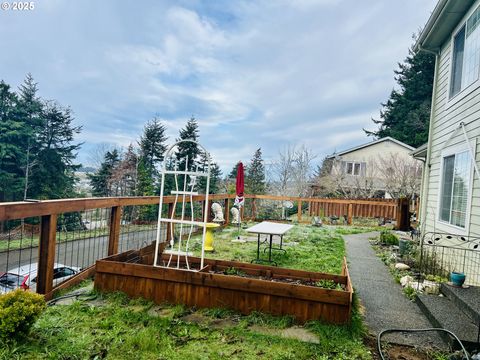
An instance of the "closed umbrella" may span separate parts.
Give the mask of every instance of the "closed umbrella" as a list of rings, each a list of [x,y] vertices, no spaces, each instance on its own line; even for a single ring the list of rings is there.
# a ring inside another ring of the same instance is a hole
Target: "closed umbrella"
[[[242,162],[240,161],[237,166],[236,187],[236,197],[234,202],[234,206],[237,206],[239,211],[238,232],[238,239],[240,239],[240,227],[241,219],[240,215],[241,211],[241,208],[244,204],[244,167]]]

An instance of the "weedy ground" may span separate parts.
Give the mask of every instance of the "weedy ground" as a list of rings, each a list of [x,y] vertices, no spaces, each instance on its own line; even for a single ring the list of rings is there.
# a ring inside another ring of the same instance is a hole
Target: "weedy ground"
[[[284,329],[294,324],[291,317],[275,317],[259,313],[255,313],[245,316],[223,309],[196,310],[177,305],[164,304],[159,306],[142,299],[128,299],[124,294],[98,294],[93,292],[97,297],[95,304],[79,300],[70,305],[49,306],[36,323],[30,335],[22,342],[0,346],[0,359],[227,359],[372,359],[372,351],[364,342],[364,329],[356,300],[351,323],[344,326],[335,326],[312,320],[304,326],[318,337],[318,344],[280,337],[274,333],[257,332],[255,325],[265,329]],[[294,226],[285,238],[286,243],[297,243],[285,246],[287,254],[275,253],[273,258],[283,267],[333,273],[340,273],[345,250],[342,234],[366,231],[371,229],[348,227],[331,227],[317,228],[305,225]],[[256,257],[256,242],[238,243],[231,242],[237,235],[237,228],[228,228],[215,234],[215,251],[207,257],[230,260],[249,261]],[[205,323],[197,323],[186,320],[185,316],[192,313],[199,314],[210,320]],[[229,325],[224,327],[210,326],[215,319],[224,319]],[[241,237],[248,235],[241,229]]]

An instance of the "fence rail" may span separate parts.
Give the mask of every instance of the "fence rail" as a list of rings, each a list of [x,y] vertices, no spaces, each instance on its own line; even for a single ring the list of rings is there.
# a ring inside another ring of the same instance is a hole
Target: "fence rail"
[[[65,285],[55,282],[56,272],[54,264],[59,263],[92,271],[92,266],[96,260],[128,250],[136,250],[154,241],[157,228],[158,208],[159,200],[157,196],[142,197],[88,198],[4,203],[0,203],[0,273],[7,272],[14,267],[27,266],[36,269],[36,291],[50,297],[54,290]],[[351,224],[354,217],[380,217],[396,219],[398,224],[402,224],[402,219],[409,217],[408,211],[400,211],[403,201],[359,200],[311,198],[265,195],[247,195],[245,207],[242,208],[242,219],[259,220],[273,217],[271,212],[279,208],[278,203],[290,202],[297,205],[287,214],[295,217],[298,222],[309,221],[309,216],[318,215],[323,211],[323,216],[345,216],[346,223]],[[225,223],[230,224],[230,209],[233,205],[235,194],[215,194],[209,196],[209,210],[213,202],[219,202],[224,210]],[[202,219],[205,202],[205,195],[193,196],[193,202],[196,203],[198,221]],[[174,208],[175,196],[164,196],[164,210],[171,214],[177,210]],[[168,229],[161,229],[167,241],[173,236]],[[268,208],[261,204],[276,204],[274,208]],[[209,222],[213,214],[208,214]]]
[[[423,235],[420,250],[420,272],[423,276],[428,275],[440,276],[448,279],[450,271],[461,272],[467,275],[465,283],[468,285],[480,286],[480,237],[459,235],[447,233],[428,232]]]

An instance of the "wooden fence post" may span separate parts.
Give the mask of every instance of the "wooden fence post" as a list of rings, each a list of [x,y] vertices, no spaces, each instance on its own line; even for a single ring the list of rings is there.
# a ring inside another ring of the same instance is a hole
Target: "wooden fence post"
[[[230,199],[228,198],[227,197],[224,201],[225,215],[225,219],[224,217],[225,223],[225,225],[228,225],[230,221]]]
[[[348,225],[352,225],[353,213],[353,204],[351,203],[348,204],[347,217],[347,223]]]
[[[169,243],[172,238],[172,227],[174,226],[169,223],[167,223],[166,236],[166,240],[168,245]],[[168,206],[168,218],[172,218],[172,217],[174,210],[174,205],[173,203],[169,203]],[[203,219],[202,220],[203,222]]]
[[[397,210],[396,223],[397,221],[396,228],[397,230],[406,231],[410,230],[410,209],[409,199],[407,198],[399,198],[397,204]]]
[[[298,222],[301,222],[302,218],[302,201],[300,200],[298,200],[297,211],[297,218]]]
[[[202,200],[201,203],[201,220],[203,223],[205,216],[205,200]]]
[[[109,233],[108,252],[108,256],[110,256],[118,253],[119,240],[120,234],[121,225],[122,207],[120,206],[116,206],[111,208],[110,221]]]
[[[40,294],[46,294],[52,291],[53,285],[53,271],[55,259],[56,230],[57,222],[57,214],[52,214],[50,215],[45,215],[41,217],[38,264],[37,279],[37,284],[36,291]]]
[[[213,203],[212,199],[211,201],[210,199],[207,204],[207,212],[208,210],[207,221],[210,222],[211,222],[213,218],[212,215],[211,206]]]
[[[256,200],[254,197],[252,200],[252,220],[255,221],[256,217]]]

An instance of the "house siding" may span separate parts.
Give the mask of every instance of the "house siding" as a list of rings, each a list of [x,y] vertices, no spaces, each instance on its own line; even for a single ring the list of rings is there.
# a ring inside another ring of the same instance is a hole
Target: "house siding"
[[[472,177],[473,183],[469,208],[470,212],[465,229],[456,228],[443,223],[438,220],[439,196],[441,181],[441,152],[450,148],[465,144],[463,132],[460,128],[447,144],[446,143],[462,121],[466,124],[467,136],[474,149],[477,164],[480,158],[480,147],[477,140],[480,134],[480,86],[467,93],[460,93],[456,95],[461,97],[458,101],[448,101],[450,71],[451,69],[451,59],[452,39],[450,38],[442,47],[437,60],[435,87],[434,91],[435,97],[432,102],[433,108],[432,115],[428,161],[430,168],[424,181],[429,182],[423,186],[422,198],[427,202],[423,208],[423,232],[433,231],[453,233],[474,236],[480,236],[480,181],[475,173]],[[479,5],[480,1],[476,1],[472,8]],[[461,23],[465,22],[464,18]]]
[[[362,175],[365,176],[374,178],[374,188],[381,191],[385,191],[385,186],[377,170],[378,164],[376,163],[382,157],[386,159],[391,155],[395,155],[408,161],[411,161],[410,153],[412,150],[393,141],[389,140],[375,143],[349,152],[340,156],[336,160],[332,169],[332,175],[338,174],[342,172],[341,168],[345,162],[353,162],[362,163]],[[347,175],[346,179],[348,184],[354,187],[354,179],[357,177],[353,175]]]

